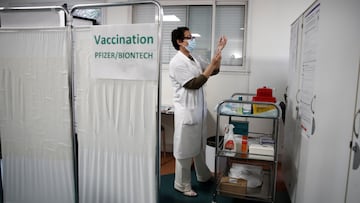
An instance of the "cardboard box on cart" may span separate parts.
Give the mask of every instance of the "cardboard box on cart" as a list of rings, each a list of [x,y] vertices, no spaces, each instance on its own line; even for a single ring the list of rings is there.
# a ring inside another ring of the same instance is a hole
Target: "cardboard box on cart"
[[[227,177],[229,176],[225,176],[221,178],[220,185],[220,189],[222,192],[231,194],[238,195],[244,194],[246,193],[247,185],[247,181],[243,179],[234,179]]]

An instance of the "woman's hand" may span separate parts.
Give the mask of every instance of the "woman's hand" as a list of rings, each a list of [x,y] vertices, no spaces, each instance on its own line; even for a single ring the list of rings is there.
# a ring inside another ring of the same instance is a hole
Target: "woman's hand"
[[[216,51],[217,53],[222,51],[225,46],[226,46],[227,40],[226,36],[221,36],[219,39],[217,46],[217,51]]]
[[[203,73],[204,76],[208,78],[212,75],[214,71],[220,72],[219,71],[219,70],[221,62],[222,57],[221,54],[222,49],[226,46],[227,40],[228,39],[224,36],[221,36],[219,39],[217,47],[217,50],[214,56],[212,57],[211,62],[208,66]]]

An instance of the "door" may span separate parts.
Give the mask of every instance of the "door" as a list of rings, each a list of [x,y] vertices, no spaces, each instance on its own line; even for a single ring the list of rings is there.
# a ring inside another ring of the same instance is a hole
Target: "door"
[[[359,136],[360,128],[360,72],[359,71],[357,88],[356,106],[354,116],[353,132],[351,144],[350,160],[348,172],[347,188],[346,193],[346,203],[358,203],[360,199],[360,195],[359,191],[360,185],[360,134]],[[359,63],[359,69],[360,71],[360,62]]]

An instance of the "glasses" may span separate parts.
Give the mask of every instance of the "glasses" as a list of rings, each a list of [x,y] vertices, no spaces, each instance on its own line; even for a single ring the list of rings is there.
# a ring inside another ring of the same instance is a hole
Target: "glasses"
[[[187,40],[195,39],[195,37],[193,36],[185,36],[184,39],[189,39]]]

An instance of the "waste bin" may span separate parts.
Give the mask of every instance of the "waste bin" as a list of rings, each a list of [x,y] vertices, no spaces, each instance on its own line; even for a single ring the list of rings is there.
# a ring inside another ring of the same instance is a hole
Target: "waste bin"
[[[207,165],[211,172],[216,172],[214,171],[215,167],[215,152],[216,140],[216,136],[212,136],[207,138],[206,153],[206,155],[205,160]],[[224,138],[223,136],[219,136],[219,146],[222,147],[223,142]],[[222,158],[220,158],[219,162],[223,162],[226,161]],[[218,165],[222,165],[224,164],[220,164]]]

